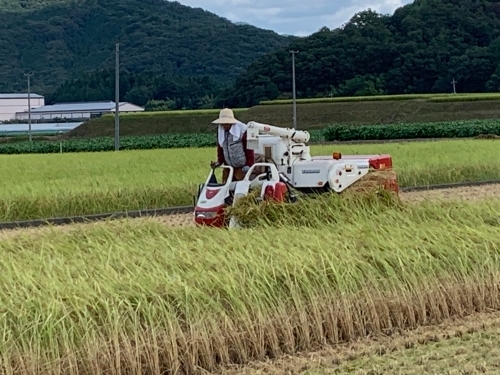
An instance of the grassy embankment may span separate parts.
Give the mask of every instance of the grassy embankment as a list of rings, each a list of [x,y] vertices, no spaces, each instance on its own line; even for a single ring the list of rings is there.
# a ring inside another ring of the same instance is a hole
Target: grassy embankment
[[[297,117],[298,127],[303,130],[318,129],[334,124],[347,124],[351,125],[366,124],[419,123],[499,118],[500,112],[498,105],[499,93],[489,94],[431,94],[361,97],[298,99],[297,104]],[[120,116],[120,129],[123,136],[162,134],[177,134],[210,132],[213,128],[210,122],[217,118],[219,110],[204,110],[202,111],[179,111],[148,113],[128,114]],[[246,109],[234,109],[236,117],[245,122],[252,120],[287,127],[292,127],[292,101],[281,101],[263,102],[259,105]],[[87,137],[114,136],[114,117],[111,115],[87,122],[67,135],[71,137]]]
[[[204,182],[209,171],[209,162],[215,159],[215,148],[124,151],[117,153],[57,154],[37,155],[0,155],[0,173],[6,177],[0,183],[0,220],[4,221],[97,213],[192,204],[199,183]],[[399,176],[400,186],[494,179],[500,178],[498,140],[458,140],[420,143],[369,145],[311,146],[312,155],[331,155],[331,151],[339,151],[345,154],[361,154],[388,153],[392,155],[395,169]]]
[[[397,329],[437,323],[448,317],[500,309],[498,286],[500,278],[500,242],[498,234],[500,203],[499,199],[468,204],[458,202],[401,206],[393,202],[367,199],[358,201],[332,197],[328,202],[314,201],[308,209],[310,220],[308,227],[289,226],[289,215],[283,215],[281,225],[236,231],[173,229],[153,220],[114,222],[85,227],[77,226],[65,230],[47,228],[6,238],[0,244],[1,284],[0,302],[4,312],[0,317],[3,339],[0,345],[0,355],[7,372],[21,374],[41,372],[45,374],[150,373],[202,374],[222,366],[299,352]]]

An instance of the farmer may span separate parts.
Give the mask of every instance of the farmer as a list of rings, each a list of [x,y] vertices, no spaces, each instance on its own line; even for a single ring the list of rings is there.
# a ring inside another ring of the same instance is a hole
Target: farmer
[[[242,181],[246,173],[254,163],[255,156],[253,150],[247,148],[247,125],[234,118],[234,114],[231,109],[225,108],[220,111],[219,118],[211,123],[218,124],[217,161],[211,163],[211,167],[214,168],[223,164],[232,166],[234,168],[233,177],[233,181]],[[224,183],[227,181],[229,170],[224,168],[222,178]]]

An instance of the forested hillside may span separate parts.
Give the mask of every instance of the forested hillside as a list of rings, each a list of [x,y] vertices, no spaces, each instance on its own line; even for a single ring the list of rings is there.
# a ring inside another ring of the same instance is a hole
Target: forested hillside
[[[124,72],[120,74],[120,99],[126,101],[146,107],[146,110],[164,110],[210,108],[214,108],[217,97],[224,87],[219,81],[206,77],[174,77],[153,72],[146,71],[139,73],[132,73]],[[55,92],[47,97],[50,102],[92,101],[101,100],[114,100],[115,90],[115,72],[111,69],[81,75],[78,79],[63,83]]]
[[[0,10],[5,11],[17,11],[38,9],[43,7],[60,3],[67,3],[76,2],[79,0],[0,0]]]
[[[370,95],[437,92],[448,93],[452,91],[451,81],[455,78],[457,92],[500,91],[500,2],[488,0],[418,0],[396,10],[393,15],[381,15],[369,10],[357,14],[342,28],[331,30],[324,28],[307,38],[286,37],[247,25],[237,25],[208,12],[161,0],[87,0],[69,3],[64,0],[0,0],[5,6],[0,13],[4,26],[0,30],[0,91],[22,91],[27,86],[23,71],[30,69],[34,72],[33,90],[46,95],[47,101],[114,100],[114,43],[118,40],[121,46],[121,98],[154,109],[205,108],[224,106],[249,107],[263,100],[291,97],[292,85],[290,48],[299,50],[296,60],[297,97]]]
[[[184,82],[191,77],[208,77],[216,81],[218,85],[230,84],[256,58],[288,44],[296,38],[282,36],[273,32],[246,25],[236,25],[214,14],[201,10],[162,0],[83,0],[75,2],[65,2],[61,0],[1,0],[0,17],[2,23],[0,37],[0,92],[26,90],[25,71],[32,70],[34,74],[32,81],[33,90],[44,95],[50,94],[65,81],[74,78],[89,79],[82,74],[114,68],[114,50],[116,41],[120,42],[121,70],[132,76],[144,73],[160,75]],[[97,78],[104,73],[100,72],[92,76]],[[136,90],[145,90],[139,85]]]
[[[335,95],[340,96],[411,93],[452,92],[452,81],[454,77],[457,82],[456,87],[458,92],[500,91],[500,5],[499,1],[475,0],[417,0],[396,10],[392,16],[381,15],[369,10],[357,14],[342,28],[331,30],[325,28],[307,38],[300,39],[277,52],[265,56],[252,64],[238,79],[234,87],[224,94],[220,102],[234,107],[254,105],[261,100],[274,99],[280,97],[291,97],[292,88],[290,47],[300,51],[296,56],[297,97],[307,97]]]

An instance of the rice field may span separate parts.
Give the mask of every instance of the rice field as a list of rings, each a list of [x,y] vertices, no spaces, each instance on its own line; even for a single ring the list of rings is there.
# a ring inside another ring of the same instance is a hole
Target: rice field
[[[415,99],[439,102],[451,102],[458,101],[463,102],[468,101],[491,100],[496,100],[500,99],[500,94],[496,92],[489,93],[469,93],[453,94],[441,93],[419,94],[407,94],[385,95],[362,96],[340,97],[305,98],[295,100],[298,104],[315,103],[347,102],[376,101],[396,101],[415,100]],[[269,105],[292,104],[294,100],[290,99],[279,99],[275,100],[260,101],[259,105]]]
[[[402,329],[437,323],[451,316],[460,316],[500,308],[498,284],[500,280],[500,198],[485,201],[402,204],[392,200],[333,196],[323,198],[300,208],[310,220],[298,222],[285,212],[271,227],[263,223],[253,228],[237,231],[210,229],[171,228],[151,219],[131,220],[57,228],[46,228],[15,234],[0,241],[0,322],[3,337],[0,348],[3,370],[6,374],[110,374],[162,373],[167,374],[199,374],[252,360],[260,360],[348,341],[398,328]]]
[[[209,171],[210,160],[215,160],[217,150],[210,148],[198,149],[179,149],[93,153],[37,155],[0,155],[0,172],[3,177],[0,182],[0,221],[5,221],[97,213],[192,204],[199,183],[204,182]],[[311,146],[313,155],[327,155],[334,151],[340,151],[345,154],[359,154],[388,153],[392,155],[395,169],[398,173],[400,186],[494,179],[500,178],[500,149],[496,140],[451,140],[425,143],[398,143],[365,145]]]

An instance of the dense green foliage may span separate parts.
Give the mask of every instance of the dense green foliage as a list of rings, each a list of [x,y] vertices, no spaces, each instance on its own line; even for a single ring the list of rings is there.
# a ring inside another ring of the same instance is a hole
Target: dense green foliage
[[[120,96],[121,100],[144,106],[147,111],[162,111],[199,108],[214,108],[215,96],[219,94],[223,86],[217,81],[206,76],[202,77],[170,76],[149,71],[140,73],[125,72],[120,74]],[[52,101],[58,102],[109,100],[114,100],[115,90],[115,72],[111,69],[90,73],[86,73],[77,79],[65,82],[48,98]]]
[[[0,9],[6,11],[13,11],[32,10],[42,8],[46,6],[61,3],[71,3],[71,0],[0,0]]]
[[[290,47],[300,51],[296,60],[298,98],[333,97],[414,93],[451,93],[451,80],[456,79],[458,93],[497,92],[500,87],[500,4],[492,0],[417,0],[396,10],[393,15],[381,15],[369,10],[358,13],[343,27],[335,30],[324,28],[306,38],[287,37],[246,25],[237,25],[208,12],[161,0],[126,0],[116,3],[109,0],[87,0],[71,3],[67,0],[0,0],[0,13],[3,23],[0,34],[0,91],[24,91],[26,84],[22,74],[27,68],[34,71],[33,90],[46,95],[47,101],[112,100],[114,96],[114,41],[121,42],[121,99],[143,105],[152,110],[166,110],[189,108],[249,107],[263,100],[290,99],[292,88]],[[447,98],[434,98],[437,102],[451,100]]]
[[[60,141],[45,141],[33,142],[33,145],[26,141],[11,143],[0,144],[0,154],[48,153],[56,153],[60,152],[62,147],[63,152],[93,152],[110,151],[114,150],[114,138],[110,137],[101,137],[89,139],[80,139],[76,138]],[[216,135],[212,133],[203,133],[199,134],[174,134],[151,136],[126,136],[120,138],[120,149],[125,150],[136,150],[178,148],[201,147],[215,147],[216,143]],[[323,135],[322,131],[312,131],[311,136],[312,140],[322,140]]]
[[[0,38],[0,91],[4,92],[25,90],[26,82],[23,72],[33,70],[32,87],[34,92],[48,95],[66,80],[77,78],[84,72],[103,69],[114,69],[115,42],[120,41],[120,61],[122,70],[135,74],[148,71],[169,76],[200,77],[210,77],[227,85],[257,57],[290,43],[295,38],[282,36],[270,31],[246,25],[238,25],[209,12],[188,7],[175,2],[159,0],[83,0],[69,4],[58,1],[39,1],[37,9],[19,11],[18,0],[2,0]],[[84,84],[79,87],[84,99],[86,90],[97,90],[96,94],[112,99],[106,93],[109,88],[94,88]],[[137,83],[132,88],[137,96],[151,89],[150,83]],[[158,97],[166,99],[167,95],[161,96],[161,88],[156,87]],[[62,87],[59,91],[60,98],[67,94]],[[88,82],[88,78],[82,77],[83,82]],[[32,1],[20,1],[27,4]]]
[[[451,93],[453,77],[457,82],[457,92],[473,92],[496,91],[500,90],[500,2],[485,0],[417,0],[396,10],[392,16],[378,14],[370,10],[358,13],[342,28],[331,30],[324,28],[311,36],[294,41],[291,45],[257,60],[238,78],[234,87],[224,94],[224,102],[233,107],[254,105],[260,101],[291,97],[292,87],[290,49],[300,50],[296,57],[297,98],[321,96],[346,96],[436,92]]]
[[[331,126],[325,129],[309,129],[311,136],[310,142],[333,141],[379,140],[425,138],[465,138],[488,134],[500,136],[500,120],[474,120],[472,121],[462,121],[427,123],[422,124],[416,123],[389,125],[362,125],[358,126],[340,125]],[[60,141],[43,141],[35,142],[31,145],[25,141],[0,144],[0,154],[50,153],[65,152],[91,152],[110,151],[114,150],[114,137],[98,137],[89,139],[73,138]],[[131,150],[167,148],[212,147],[216,145],[216,134],[212,133],[182,134],[166,134],[151,136],[125,136],[120,138],[120,148],[124,150]]]
[[[500,136],[500,120],[477,120],[473,121],[438,122],[421,124],[417,123],[388,125],[371,125],[358,126],[338,125],[330,127],[324,132],[325,139],[329,141],[375,140],[405,139],[424,138],[464,138],[490,134]]]

